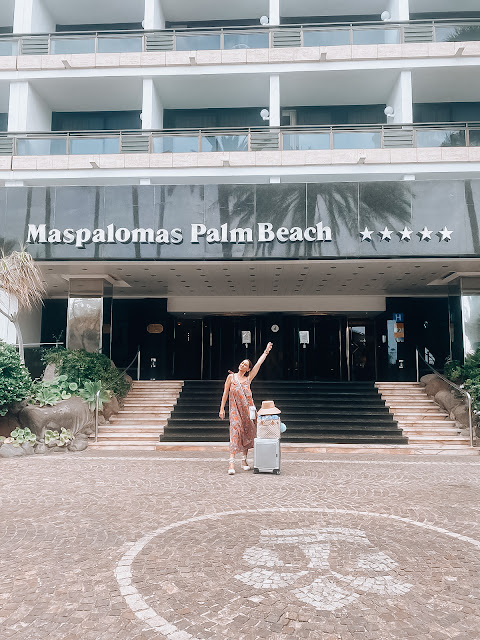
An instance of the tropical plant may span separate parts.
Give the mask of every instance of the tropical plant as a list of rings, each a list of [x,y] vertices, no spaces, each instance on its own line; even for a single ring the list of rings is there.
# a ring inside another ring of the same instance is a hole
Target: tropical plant
[[[32,399],[32,402],[37,403],[42,407],[47,405],[52,406],[63,400],[67,400],[78,391],[78,384],[74,382],[68,382],[68,379],[66,375],[60,375],[49,381],[37,381],[34,385],[34,391]]]
[[[8,255],[3,254],[0,260],[0,290],[4,291],[9,299],[13,298],[17,303],[15,312],[0,305],[0,313],[15,325],[18,341],[20,358],[22,363],[24,362],[24,350],[22,334],[18,319],[20,310],[29,310],[41,303],[46,291],[41,272],[30,255],[24,250],[19,251],[13,251]]]
[[[31,432],[29,428],[22,429],[18,428],[11,432],[10,437],[6,438],[2,436],[0,440],[4,444],[11,444],[15,447],[19,447],[25,443],[31,444],[33,446],[36,442],[37,436]]]
[[[110,400],[112,393],[110,390],[106,390],[102,385],[101,381],[86,381],[83,389],[80,389],[79,394],[82,399],[88,404],[91,410],[95,409],[97,401],[97,393],[98,395],[98,406],[99,410],[103,410],[103,405]]]
[[[18,353],[13,345],[8,345],[4,342],[0,340],[0,415],[3,416],[7,413],[9,406],[16,402],[20,402],[30,397],[32,390],[32,381],[27,370],[21,361]]]
[[[480,413],[480,348],[473,353],[467,356],[463,365],[456,361],[447,362],[444,371],[445,376],[457,384],[460,384],[465,390],[469,392],[472,398],[472,405],[476,413]]]
[[[46,430],[44,438],[46,446],[65,446],[71,442],[74,437],[71,431],[66,429],[62,427],[60,433],[56,430]]]

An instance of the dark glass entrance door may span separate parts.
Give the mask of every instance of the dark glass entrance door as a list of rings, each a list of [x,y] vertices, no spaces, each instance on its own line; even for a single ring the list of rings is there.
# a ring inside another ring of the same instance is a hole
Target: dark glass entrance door
[[[203,341],[203,321],[200,319],[183,319],[179,320],[174,320],[173,335],[173,339],[170,345],[172,368],[172,378],[180,380],[194,380],[202,378],[203,361],[205,356],[205,345]]]
[[[347,334],[347,349],[348,371],[348,379],[354,381],[369,381],[375,379],[375,343],[374,324],[372,320],[350,320],[348,321]]]

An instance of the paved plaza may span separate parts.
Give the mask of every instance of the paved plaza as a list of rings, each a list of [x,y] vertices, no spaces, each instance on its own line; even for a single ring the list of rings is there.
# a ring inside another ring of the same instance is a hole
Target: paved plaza
[[[476,640],[480,639],[480,460],[474,457],[372,456],[285,454],[280,476],[238,471],[228,477],[225,453],[104,453],[87,451],[81,454],[56,454],[1,461],[0,640],[120,640],[261,639],[307,638],[327,640],[451,639]]]

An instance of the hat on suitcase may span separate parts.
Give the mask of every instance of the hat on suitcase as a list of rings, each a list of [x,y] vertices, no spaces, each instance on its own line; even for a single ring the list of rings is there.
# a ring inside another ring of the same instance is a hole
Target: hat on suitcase
[[[261,408],[258,412],[258,416],[267,415],[273,415],[281,413],[279,409],[275,407],[274,401],[263,401],[262,404]]]

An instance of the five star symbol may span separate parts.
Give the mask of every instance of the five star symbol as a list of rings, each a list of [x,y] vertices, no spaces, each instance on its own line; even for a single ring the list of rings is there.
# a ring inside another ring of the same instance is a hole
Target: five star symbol
[[[383,230],[377,232],[381,241],[391,241],[394,231],[385,226]],[[448,241],[452,240],[453,231],[445,227],[437,233],[441,241]],[[426,225],[422,230],[418,232],[421,241],[430,241],[432,238],[433,230],[429,230]],[[361,238],[361,242],[366,241],[370,242],[373,240],[372,235],[376,232],[373,230],[369,230],[367,225],[364,230],[360,232]],[[403,230],[398,232],[401,241],[410,241],[411,237],[414,232],[406,226],[405,226]]]

